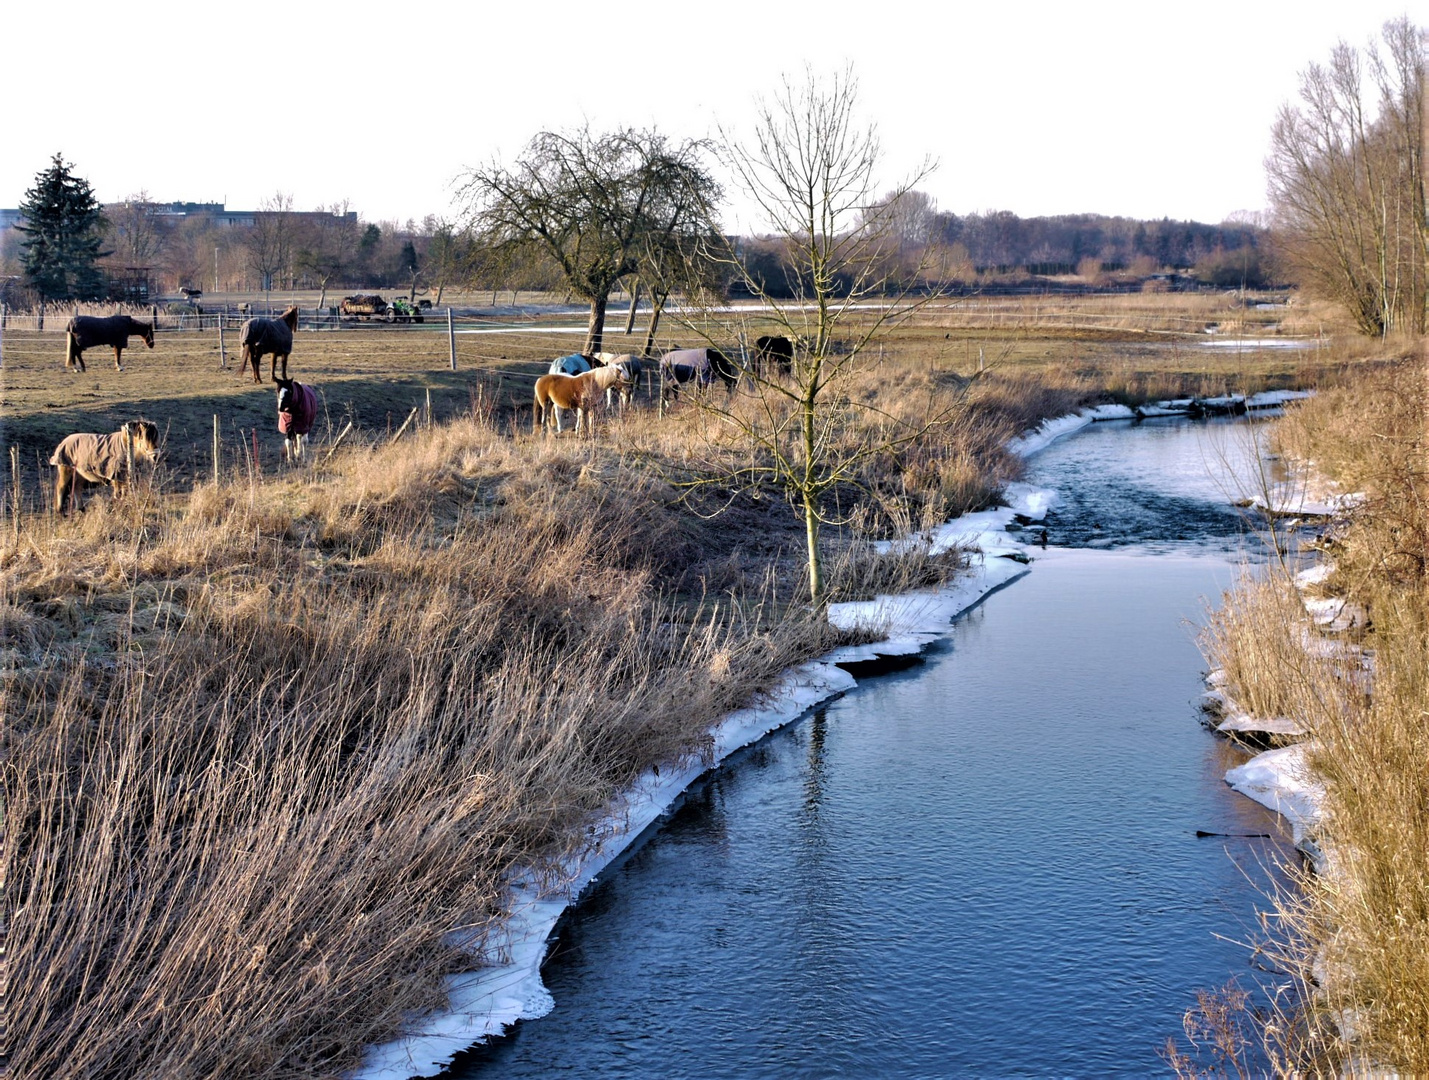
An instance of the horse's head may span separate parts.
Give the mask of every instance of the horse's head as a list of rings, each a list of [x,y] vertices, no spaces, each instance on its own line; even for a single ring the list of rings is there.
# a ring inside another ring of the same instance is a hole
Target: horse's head
[[[290,330],[296,330],[298,321],[299,311],[298,307],[294,305],[285,310],[280,317],[280,321],[287,325]]]
[[[277,412],[293,412],[296,379],[275,379],[278,386],[277,393]]]
[[[152,349],[154,346],[154,324],[141,322],[134,320],[133,324],[136,329],[148,348]]]
[[[153,462],[158,458],[158,432],[155,423],[139,420],[126,422],[121,430],[135,459],[141,459]]]

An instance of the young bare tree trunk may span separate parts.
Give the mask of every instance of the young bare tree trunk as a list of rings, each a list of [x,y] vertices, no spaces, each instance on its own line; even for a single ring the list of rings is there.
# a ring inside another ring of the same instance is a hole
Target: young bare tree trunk
[[[647,357],[653,355],[655,338],[668,294],[652,291],[652,312],[646,336],[641,355]]]

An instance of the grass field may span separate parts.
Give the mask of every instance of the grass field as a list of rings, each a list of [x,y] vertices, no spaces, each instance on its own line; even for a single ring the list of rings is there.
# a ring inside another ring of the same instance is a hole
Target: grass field
[[[1262,311],[1222,296],[1192,295],[989,300],[969,299],[932,307],[883,343],[883,361],[967,375],[988,364],[999,376],[1053,383],[1088,395],[1133,402],[1156,397],[1316,385],[1331,381],[1358,343],[1344,335],[1321,349],[1207,348],[1206,326],[1218,327],[1220,336],[1322,327],[1323,321],[1284,309]],[[15,448],[26,490],[37,492],[53,447],[72,430],[113,430],[139,415],[160,425],[168,476],[179,487],[212,473],[214,418],[218,418],[224,467],[272,469],[281,449],[266,359],[261,387],[237,367],[237,331],[225,333],[228,369],[221,368],[217,331],[161,330],[152,351],[135,338],[118,372],[107,349],[90,350],[84,375],[65,371],[62,332],[10,329],[5,333],[3,379],[0,384],[7,489],[10,449]],[[413,407],[437,421],[464,414],[478,399],[508,425],[528,424],[530,387],[552,357],[579,349],[584,318],[580,311],[547,312],[527,310],[463,316],[456,336],[457,370],[452,372],[445,323],[300,332],[288,373],[318,388],[322,409],[314,444],[333,438],[350,421],[370,436],[397,428]],[[741,331],[748,340],[767,329],[756,309],[720,316],[720,325],[708,331],[715,342],[737,349]],[[663,347],[701,344],[702,336],[668,321]],[[625,336],[613,317],[605,342],[610,349],[638,348],[644,333]],[[291,298],[315,304],[315,295]]]

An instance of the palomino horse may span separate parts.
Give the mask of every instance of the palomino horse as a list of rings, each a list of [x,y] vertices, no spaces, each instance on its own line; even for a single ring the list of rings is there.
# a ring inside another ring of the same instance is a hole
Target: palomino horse
[[[121,355],[131,335],[140,335],[149,349],[154,348],[154,331],[152,325],[122,314],[107,317],[75,316],[66,324],[66,368],[76,367],[81,372],[87,370],[82,355],[87,348],[104,345],[113,346],[116,370],[122,371]]]
[[[313,388],[296,380],[278,379],[277,403],[279,431],[285,436],[285,457],[288,462],[293,462],[302,458],[306,437],[311,430],[318,411],[318,402]]]
[[[156,460],[158,447],[157,427],[151,422],[138,420],[125,423],[121,429],[111,434],[73,433],[62,440],[49,461],[58,469],[55,493],[55,511],[65,514],[65,503],[72,497],[77,509],[80,504],[84,482],[109,485],[117,496],[121,496],[130,481],[136,463],[141,460],[152,462]]]
[[[542,375],[535,383],[535,411],[533,415],[533,432],[539,427],[546,428],[553,413],[557,433],[562,432],[560,409],[574,410],[576,414],[576,434],[580,432],[583,422],[589,434],[594,435],[592,410],[599,402],[602,392],[610,387],[625,385],[628,375],[623,367],[603,367],[572,376],[559,373]]]
[[[240,370],[251,363],[255,383],[261,383],[260,367],[262,355],[271,354],[270,369],[270,380],[277,382],[276,369],[280,357],[282,361],[283,379],[287,378],[287,361],[293,347],[293,337],[298,321],[298,308],[292,305],[277,319],[256,317],[248,319],[243,325],[241,333],[241,351]]]

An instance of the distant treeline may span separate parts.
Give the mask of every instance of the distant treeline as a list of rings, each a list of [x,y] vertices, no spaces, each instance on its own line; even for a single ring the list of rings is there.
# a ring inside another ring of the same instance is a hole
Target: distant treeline
[[[1126,270],[1140,263],[1160,269],[1191,269],[1217,254],[1257,248],[1264,234],[1258,227],[1240,223],[1206,224],[1166,219],[1151,221],[1087,214],[1023,218],[1007,211],[971,215],[939,214],[935,223],[937,239],[946,246],[961,245],[978,272],[1076,273],[1088,258],[1099,260],[1104,271]]]

